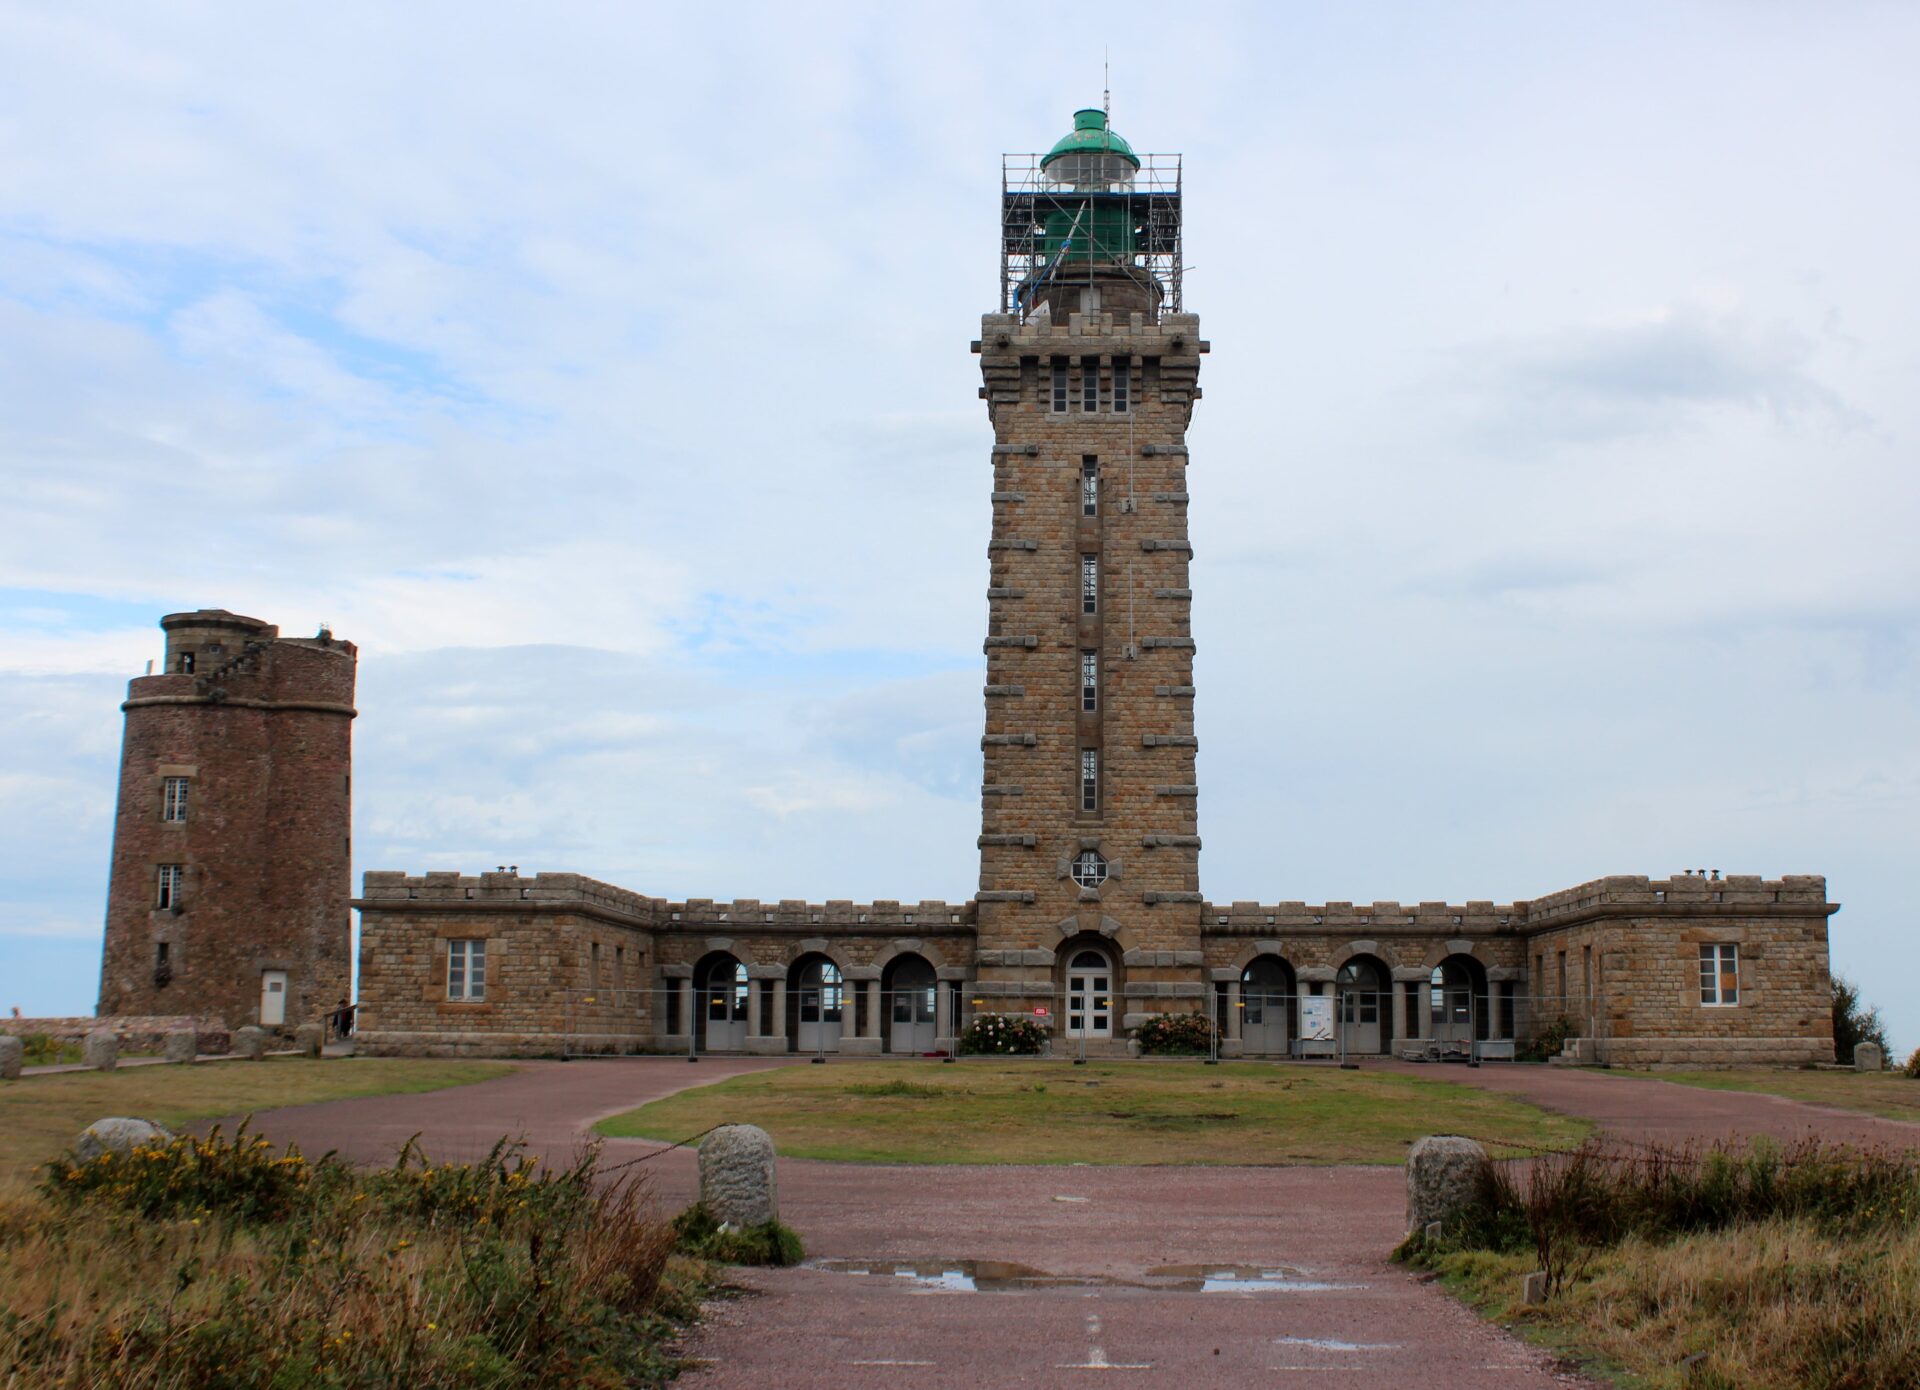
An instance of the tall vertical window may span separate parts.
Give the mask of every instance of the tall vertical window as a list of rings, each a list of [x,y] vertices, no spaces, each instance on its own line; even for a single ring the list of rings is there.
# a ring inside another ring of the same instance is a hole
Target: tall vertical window
[[[1081,409],[1087,413],[1096,413],[1099,408],[1099,392],[1100,366],[1098,357],[1087,357],[1082,360],[1081,375]]]
[[[1098,514],[1099,476],[1097,455],[1083,455],[1081,474],[1081,497],[1082,515],[1091,517]]]
[[[1733,943],[1712,943],[1699,946],[1701,1002],[1704,1006],[1737,1006],[1739,989],[1738,945]]]
[[[1081,583],[1082,610],[1083,614],[1095,614],[1098,610],[1099,576],[1099,565],[1098,556],[1094,554],[1082,554]]]
[[[1080,788],[1080,803],[1082,812],[1091,812],[1099,810],[1099,754],[1097,749],[1084,749],[1081,753]]]
[[[1081,692],[1082,710],[1090,712],[1095,711],[1098,707],[1098,654],[1094,651],[1082,651],[1081,656]]]
[[[1054,412],[1063,413],[1069,409],[1069,395],[1068,370],[1065,362],[1054,362],[1051,369],[1051,386],[1052,408]]]
[[[484,939],[453,939],[448,942],[448,971],[447,996],[450,1001],[484,1001],[486,984],[486,943]]]
[[[195,653],[191,650],[180,652],[178,660],[178,672],[184,674],[192,674],[195,669]]]
[[[592,942],[590,946],[590,956],[588,984],[589,988],[598,989],[600,981],[600,971],[601,949],[599,942]]]
[[[182,822],[187,821],[189,778],[169,775],[163,781],[163,822]]]
[[[616,946],[614,952],[612,987],[616,990],[622,990],[625,986],[625,975],[624,946]]]
[[[184,881],[184,866],[179,864],[160,864],[157,869],[156,890],[156,907],[164,909],[177,907],[181,904]]]
[[[1130,363],[1116,359],[1112,367],[1112,379],[1111,394],[1112,410],[1117,413],[1124,413],[1130,410]]]

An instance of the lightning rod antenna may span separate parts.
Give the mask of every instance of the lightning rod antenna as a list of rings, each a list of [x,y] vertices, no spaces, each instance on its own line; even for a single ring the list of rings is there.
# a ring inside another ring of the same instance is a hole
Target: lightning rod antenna
[[[1110,71],[1110,49],[1103,48],[1103,112],[1110,120],[1111,110]]]

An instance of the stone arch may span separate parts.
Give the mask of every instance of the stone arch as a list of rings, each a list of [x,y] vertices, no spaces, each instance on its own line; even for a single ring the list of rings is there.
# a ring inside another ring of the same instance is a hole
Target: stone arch
[[[786,994],[784,1016],[787,1050],[807,1053],[837,1051],[853,1011],[844,966],[829,951],[820,949],[797,952],[777,985]]]
[[[747,991],[751,988],[746,961],[729,949],[716,949],[705,952],[695,964],[692,976],[692,1016],[690,1020],[697,1050],[743,1050],[746,1035]]]
[[[1378,961],[1389,973],[1399,963],[1394,952],[1375,939],[1364,938],[1351,940],[1332,949],[1327,958],[1327,965],[1336,972],[1350,961],[1359,957],[1368,957]]]
[[[1064,934],[1054,954],[1053,987],[1057,1006],[1056,1033],[1063,1036],[1098,1038],[1112,1038],[1120,1035],[1125,1014],[1126,984],[1125,950],[1119,931],[1108,931],[1104,925],[1113,919],[1104,918],[1101,930],[1080,930],[1071,935]],[[1092,963],[1095,957],[1105,964],[1103,968]]]
[[[1350,1055],[1392,1054],[1394,1044],[1394,987],[1391,963],[1378,951],[1348,951],[1338,958],[1334,980],[1336,1036]]]
[[[933,1051],[939,1044],[938,1026],[952,987],[940,979],[933,958],[921,950],[888,950],[880,975],[881,985],[884,1051],[918,1055]]]
[[[1491,964],[1485,948],[1487,943],[1467,938],[1450,938],[1443,941],[1431,941],[1420,961],[1421,968],[1429,972],[1451,957],[1460,956],[1471,958],[1483,968]]]
[[[933,965],[932,954],[927,950],[926,943],[918,938],[893,938],[884,945],[873,958],[872,966],[884,973],[896,958],[903,955],[919,955]],[[847,967],[842,960],[843,970]]]
[[[1240,968],[1228,996],[1227,1036],[1241,1042],[1244,1055],[1265,1056],[1285,1056],[1291,1052],[1300,987],[1294,965],[1279,951],[1252,952]]]
[[[1255,958],[1265,955],[1276,956],[1287,962],[1290,971],[1295,968],[1285,948],[1285,943],[1277,939],[1257,939],[1244,946],[1237,954],[1232,963],[1232,970],[1242,975]]]

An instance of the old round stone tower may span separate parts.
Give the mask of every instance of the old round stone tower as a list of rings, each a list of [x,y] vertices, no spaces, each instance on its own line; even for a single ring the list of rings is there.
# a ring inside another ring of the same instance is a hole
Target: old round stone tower
[[[98,1007],[100,1015],[191,1015],[221,1019],[229,1029],[252,1023],[283,1029],[317,1019],[348,993],[350,977],[350,752],[357,651],[325,631],[310,639],[284,639],[266,622],[216,609],[168,615],[160,621],[167,638],[164,670],[129,682]]]

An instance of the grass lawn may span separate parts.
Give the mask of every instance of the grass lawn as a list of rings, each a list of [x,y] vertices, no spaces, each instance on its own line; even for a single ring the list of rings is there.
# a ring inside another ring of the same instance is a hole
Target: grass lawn
[[[153,1120],[173,1128],[198,1120],[300,1104],[382,1094],[430,1091],[486,1079],[511,1069],[509,1063],[402,1059],[319,1060],[271,1057],[262,1061],[130,1068],[108,1072],[74,1072],[35,1076],[0,1084],[0,1184],[33,1180],[38,1166],[70,1146],[81,1130],[101,1117],[124,1115]]]
[[[1656,1079],[1710,1089],[1766,1093],[1818,1104],[1859,1111],[1885,1118],[1920,1123],[1920,1080],[1897,1072],[1867,1073],[1749,1069],[1729,1071],[1614,1073],[1632,1075],[1649,1075]]]
[[[680,1093],[600,1122],[599,1133],[678,1141],[720,1122],[750,1122],[768,1130],[783,1155],[836,1160],[927,1163],[1008,1163],[1191,1164],[1400,1163],[1410,1142],[1430,1133],[1461,1133],[1487,1140],[1556,1147],[1578,1143],[1591,1126],[1509,1097],[1426,1078],[1256,1063],[1094,1063],[969,1061],[956,1065],[896,1062],[780,1067]]]

